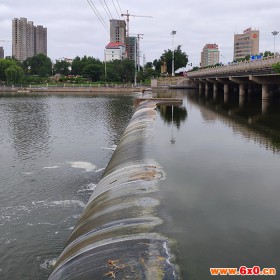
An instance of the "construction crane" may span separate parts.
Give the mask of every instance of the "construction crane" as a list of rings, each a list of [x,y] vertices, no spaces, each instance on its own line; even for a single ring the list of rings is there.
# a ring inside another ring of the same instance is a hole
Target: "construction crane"
[[[128,9],[126,14],[121,14],[121,16],[126,16],[126,26],[127,24],[126,29],[126,34],[127,32],[126,36],[129,37],[129,22],[130,16],[135,17],[139,17],[154,18],[151,16],[147,16],[137,15],[133,15],[129,14]]]

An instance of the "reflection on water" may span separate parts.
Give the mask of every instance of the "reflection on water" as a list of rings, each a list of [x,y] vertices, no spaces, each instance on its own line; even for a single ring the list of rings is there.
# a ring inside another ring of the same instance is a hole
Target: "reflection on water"
[[[17,152],[19,157],[23,160],[28,157],[37,156],[43,151],[48,150],[49,132],[49,120],[48,116],[49,110],[48,105],[42,99],[38,98],[25,100],[21,98],[11,100],[10,104],[4,109],[7,115],[9,122],[9,130],[14,147]]]
[[[280,96],[275,96],[268,100],[261,100],[260,95],[256,94],[256,96],[249,95],[245,96],[239,96],[235,93],[226,94],[220,93],[215,97],[210,95],[206,96],[200,95],[200,96],[193,91],[189,96],[189,101],[203,107],[202,115],[206,121],[212,121],[221,120],[231,126],[235,134],[242,134],[245,138],[249,140],[251,139],[256,142],[275,152],[280,151]]]
[[[159,106],[160,114],[165,123],[170,124],[175,124],[175,125],[179,130],[181,123],[182,122],[184,122],[186,120],[187,116],[187,111],[185,107],[183,106],[179,107],[175,106]]]
[[[223,94],[218,92],[215,101],[210,93],[207,97],[199,96],[196,91],[186,91],[183,98],[188,114],[188,121],[181,123],[180,130],[174,130],[176,145],[170,145],[169,137],[170,133],[170,127],[166,127],[161,121],[157,121],[155,128],[156,154],[166,173],[166,179],[160,187],[162,193],[161,206],[161,214],[166,222],[161,229],[170,237],[177,241],[174,249],[177,253],[177,261],[182,271],[183,279],[197,280],[204,279],[217,279],[210,275],[209,267],[239,267],[243,265],[247,266],[274,267],[279,271],[280,229],[280,207],[279,168],[280,164],[279,125],[276,121],[279,117],[279,101],[270,102],[266,114],[262,114],[262,104],[261,100],[245,97],[240,107],[238,95],[230,93],[225,103]],[[245,277],[241,279],[252,279],[257,276]],[[248,122],[249,117],[254,118],[252,123]],[[270,276],[265,279],[275,279]]]

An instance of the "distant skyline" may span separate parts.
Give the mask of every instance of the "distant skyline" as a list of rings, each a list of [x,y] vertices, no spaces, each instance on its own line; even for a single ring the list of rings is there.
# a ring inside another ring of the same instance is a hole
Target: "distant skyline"
[[[182,49],[189,57],[189,62],[195,66],[199,65],[201,52],[205,44],[212,43],[219,44],[220,58],[221,62],[226,63],[233,60],[233,42],[235,33],[241,33],[249,27],[260,30],[260,52],[274,51],[274,37],[270,32],[275,31],[280,31],[280,24],[279,19],[280,7],[275,0],[269,0],[265,2],[258,0],[249,0],[245,1],[237,0],[216,0],[208,2],[198,0],[190,4],[183,0],[171,1],[162,0],[156,3],[146,0],[139,1],[117,0],[102,0],[98,1],[82,0],[51,0],[42,2],[33,0],[20,1],[16,0],[0,0],[0,40],[12,40],[12,19],[22,17],[48,28],[48,55],[52,60],[86,55],[104,60],[104,48],[110,41],[109,31],[104,27],[105,23],[109,27],[110,18],[125,19],[119,15],[128,10],[130,14],[142,16],[150,16],[154,18],[140,17],[130,17],[130,34],[144,34],[140,44],[141,53],[145,54],[146,62],[158,59],[165,50],[172,49],[172,41],[171,30],[177,30],[174,40],[174,46],[182,45]],[[5,56],[12,55],[12,42],[0,42],[0,46],[4,46]],[[280,33],[275,39],[275,51],[280,53]],[[92,9],[96,8],[104,22],[102,24]]]

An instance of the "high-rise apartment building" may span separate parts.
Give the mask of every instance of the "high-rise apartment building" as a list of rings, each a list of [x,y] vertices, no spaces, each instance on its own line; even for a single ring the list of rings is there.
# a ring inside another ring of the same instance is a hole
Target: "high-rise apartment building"
[[[35,50],[35,54],[43,53],[43,54],[47,55],[47,29],[40,25],[39,25],[33,30],[35,31],[34,34]]]
[[[127,37],[126,34],[126,22],[123,20],[119,20],[114,19],[110,20],[110,43],[106,46],[105,53],[105,58],[107,61],[117,59],[122,59],[127,58],[130,60],[137,60],[137,37]],[[124,44],[125,46],[125,51],[123,48]]]
[[[47,29],[40,26],[34,26],[32,21],[29,21],[25,18],[21,18],[19,19],[15,18],[12,22],[12,56],[19,60],[23,61],[30,57],[40,53],[47,55]]]
[[[252,30],[252,28],[247,28],[249,29],[244,30],[242,34],[234,34],[234,55],[233,60],[236,60],[244,58],[249,55],[255,55],[259,54],[259,31],[257,30]]]
[[[110,41],[111,43],[116,42],[121,43],[125,43],[126,39],[126,22],[123,20],[119,20],[113,19],[111,20],[110,21]]]
[[[113,19],[111,20],[110,21],[110,43],[106,46],[105,51],[105,60],[108,61],[116,60],[121,60],[127,58],[127,50],[126,41],[127,43],[126,34],[126,22],[123,20],[119,20]]]
[[[0,59],[3,58],[4,58],[4,50],[2,46],[0,46]]]
[[[206,44],[203,49],[201,53],[201,67],[205,67],[213,65],[216,65],[218,62],[219,64],[219,52],[218,45],[216,44]]]

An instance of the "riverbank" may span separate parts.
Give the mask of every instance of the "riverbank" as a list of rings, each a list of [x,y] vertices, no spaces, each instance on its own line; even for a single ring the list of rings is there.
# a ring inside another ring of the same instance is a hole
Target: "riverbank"
[[[84,93],[82,94],[89,93],[104,93],[109,94],[111,93],[116,94],[114,93],[125,94],[135,92],[140,92],[145,88],[141,87],[120,87],[117,86],[113,87],[0,87],[0,91],[2,94],[5,93],[49,93],[47,94],[56,93]]]

